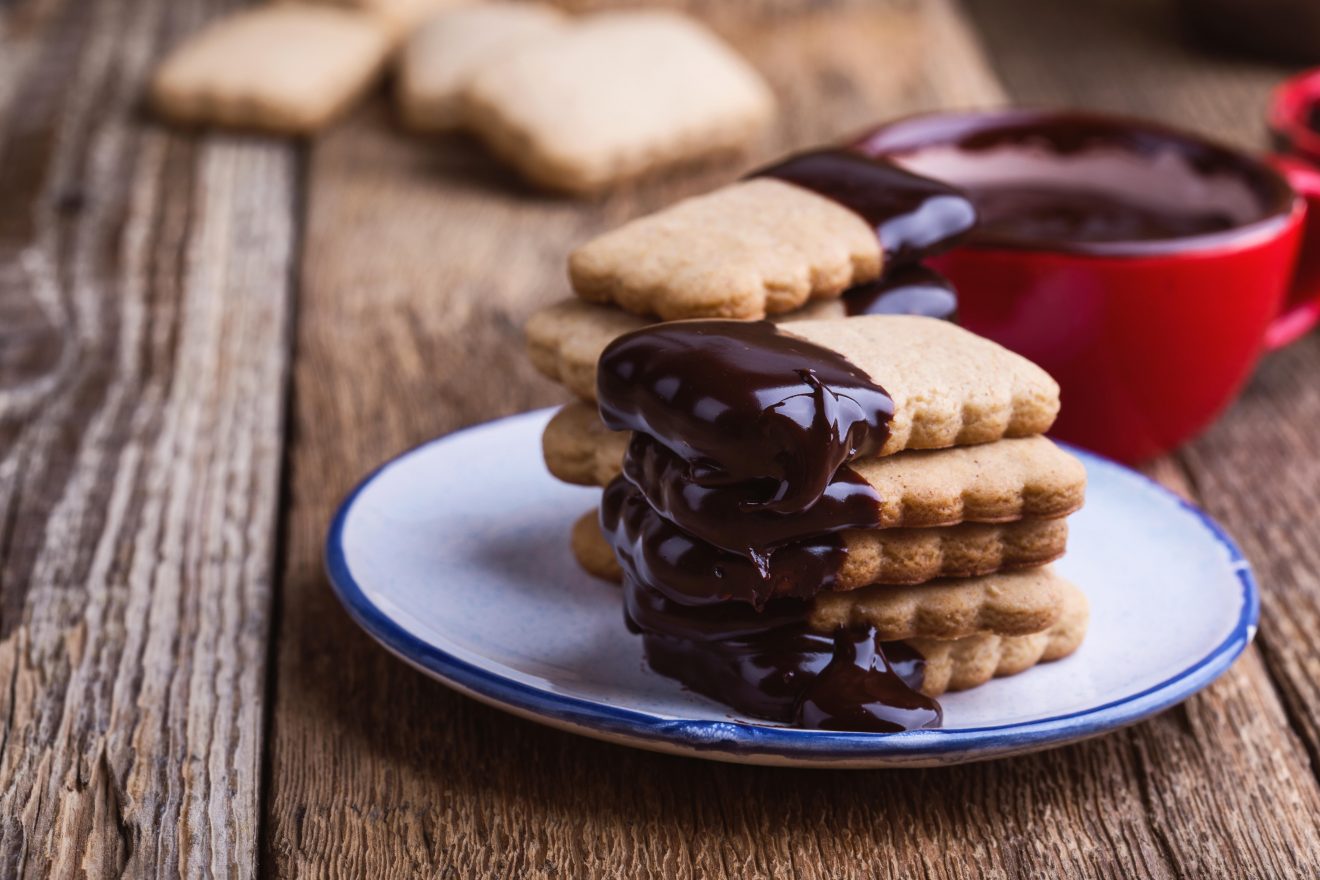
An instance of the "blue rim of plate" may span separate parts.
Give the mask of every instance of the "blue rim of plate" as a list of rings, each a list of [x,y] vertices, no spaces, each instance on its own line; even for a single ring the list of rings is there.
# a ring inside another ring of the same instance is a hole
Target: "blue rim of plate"
[[[827,762],[873,758],[913,760],[976,752],[989,756],[1002,752],[1027,751],[1080,740],[1136,723],[1187,699],[1219,677],[1253,640],[1259,617],[1259,591],[1249,563],[1236,544],[1209,514],[1142,474],[1106,457],[1059,442],[1086,462],[1117,469],[1192,513],[1224,549],[1242,588],[1242,610],[1231,632],[1204,657],[1176,674],[1133,695],[1082,710],[1038,720],[972,728],[916,730],[890,734],[821,731],[735,721],[673,719],[543,690],[466,662],[408,632],[371,601],[351,573],[343,548],[343,530],[356,499],[381,473],[421,450],[447,442],[466,432],[550,413],[550,408],[510,416],[470,426],[416,446],[376,468],[349,493],[335,513],[325,542],[324,561],[331,585],[352,619],[377,641],[404,660],[494,706],[555,725],[657,748],[724,753],[733,756],[775,755],[800,760]]]

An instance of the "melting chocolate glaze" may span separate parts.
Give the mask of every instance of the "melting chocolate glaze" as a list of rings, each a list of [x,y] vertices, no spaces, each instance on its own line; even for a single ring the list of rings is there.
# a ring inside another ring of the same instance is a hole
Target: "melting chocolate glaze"
[[[876,452],[886,441],[894,404],[884,390],[839,354],[782,332],[767,322],[692,321],[652,326],[614,341],[599,359],[598,397],[602,418],[611,429],[635,431],[625,458],[625,474],[605,488],[600,523],[623,570],[630,626],[644,635],[647,659],[653,669],[749,714],[821,729],[893,731],[940,724],[939,704],[917,692],[923,672],[922,660],[907,646],[878,644],[873,629],[845,629],[824,636],[807,628],[808,598],[833,587],[847,553],[839,529],[878,524],[879,498],[846,464],[856,456]]]
[[[637,489],[623,477],[618,477],[604,490],[601,506],[601,526],[627,576],[677,603],[690,606],[738,602],[762,609],[771,598],[784,597],[808,598],[833,587],[847,550],[837,534],[804,539],[780,546],[760,560],[720,548],[681,529],[655,511]]]
[[[616,339],[603,353],[598,367],[598,400],[602,419],[609,428],[648,434],[688,464],[688,481],[703,487],[756,483],[743,506],[746,511],[761,510],[781,514],[802,513],[822,498],[841,465],[855,457],[875,453],[886,441],[894,404],[885,391],[845,358],[833,351],[781,332],[768,322],[686,321],[652,326]]]
[[[895,314],[918,315],[945,320],[956,320],[957,296],[951,283],[940,274],[926,267],[918,265],[900,268],[886,274],[879,280],[856,286],[846,291],[842,298],[847,314],[851,316],[878,314]]]
[[[1104,252],[1104,244],[1171,241],[1190,236],[1213,235],[1289,213],[1293,197],[1281,180],[1254,160],[1154,123],[1083,113],[1021,110],[939,114],[882,127],[861,140],[854,148],[865,154],[883,155],[941,177],[960,187],[975,205],[979,221],[967,242],[978,246],[1067,249],[1083,252]],[[1151,192],[1153,174],[1159,174],[1158,192]]]
[[[813,632],[807,626],[808,603],[779,598],[758,612],[733,602],[696,608],[676,604],[626,577],[624,591],[628,626],[643,635],[646,655],[653,669],[743,713],[797,726],[833,730],[891,732],[939,725],[943,717],[938,702],[918,692],[924,676],[924,660],[916,650],[902,642],[879,642],[871,628],[841,629],[830,635]]]
[[[874,527],[880,524],[880,499],[877,491],[845,464],[838,469],[818,501],[800,513],[778,514],[765,508],[775,485],[772,481],[756,481],[728,486],[702,486],[688,479],[689,465],[647,434],[634,434],[624,459],[624,476],[644,497],[646,502],[661,516],[694,535],[700,535],[719,548],[750,558],[764,574],[771,550],[784,544],[849,528]]]
[[[768,176],[798,185],[832,200],[856,213],[876,230],[887,266],[898,266],[926,257],[952,246],[976,224],[976,211],[966,194],[945,183],[917,175],[889,162],[842,149],[827,149],[802,153],[756,172],[751,176]]]

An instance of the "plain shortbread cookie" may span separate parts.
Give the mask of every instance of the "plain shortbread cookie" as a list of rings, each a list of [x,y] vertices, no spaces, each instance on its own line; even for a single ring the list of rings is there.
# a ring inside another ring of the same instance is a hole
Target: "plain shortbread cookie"
[[[964,690],[984,684],[992,678],[1018,674],[1041,662],[1055,661],[1072,654],[1083,641],[1089,622],[1089,604],[1081,590],[1069,583],[1065,592],[1065,605],[1060,619],[1047,631],[1023,636],[1002,636],[983,634],[956,640],[912,639],[907,642],[926,658],[922,692],[936,697],[946,692]]]
[[[397,101],[401,117],[406,125],[418,131],[441,131],[460,127],[464,124],[463,93],[471,77],[486,64],[498,64],[511,52],[557,33],[566,26],[568,20],[563,13],[549,5],[530,2],[491,2],[460,6],[434,14],[414,32],[400,55],[397,73]]]
[[[815,597],[808,625],[819,632],[831,632],[842,626],[874,626],[880,639],[888,641],[918,638],[957,639],[979,634],[1024,635],[1039,632],[1055,625],[1063,614],[1068,583],[1047,566],[959,579],[941,580],[910,586],[875,585],[847,592],[822,592]]]
[[[884,260],[877,234],[861,216],[830,199],[793,184],[761,176],[680,201],[654,214],[638,218],[577,248],[569,257],[569,279],[577,295],[592,302],[612,303],[629,312],[668,320],[704,317],[754,319],[799,308],[811,298],[837,297],[849,287],[878,278]]]
[[[764,127],[773,113],[774,99],[758,73],[703,26],[679,13],[663,10],[627,10],[589,15],[552,38],[512,54],[500,64],[483,67],[465,89],[466,117],[473,130],[496,153],[536,184],[569,192],[590,193],[661,166],[741,148]]]
[[[150,88],[153,105],[160,114],[179,123],[214,124],[292,134],[308,134],[324,126],[366,91],[380,70],[392,43],[389,31],[376,17],[358,12],[317,5],[275,4],[238,12],[217,21],[175,48],[157,68]]]

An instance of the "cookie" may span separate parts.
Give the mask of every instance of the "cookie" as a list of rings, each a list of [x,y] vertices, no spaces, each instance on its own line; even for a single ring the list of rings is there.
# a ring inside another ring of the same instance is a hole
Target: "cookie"
[[[374,17],[364,13],[316,5],[276,4],[235,13],[210,25],[171,52],[156,70],[151,86],[151,99],[156,111],[166,118],[186,124],[212,124],[290,134],[308,134],[323,127],[357,100],[374,83],[392,43],[389,31]]]
[[[448,8],[468,4],[474,0],[279,0],[288,3],[310,3],[371,14],[398,41],[405,39],[428,18]]]
[[[593,576],[618,583],[622,580],[622,572],[611,548],[604,538],[600,529],[598,512],[593,509],[584,514],[575,521],[572,528],[570,540],[571,550],[576,560],[583,569]]]
[[[1025,635],[1049,629],[1062,618],[1069,584],[1050,567],[1046,566],[971,578],[935,581],[913,586],[875,585],[847,592],[823,592],[815,597],[809,620],[812,630],[827,633],[842,627],[873,626],[881,640],[892,641],[915,639],[960,639],[979,634]]]
[[[1063,520],[1028,519],[1009,524],[967,524],[929,529],[853,530],[842,532],[847,553],[838,575],[835,590],[845,591],[861,589],[876,584],[917,584],[941,578],[978,576],[1025,566],[1037,566],[1059,559],[1066,549],[1067,525]],[[572,541],[573,554],[587,571],[598,576],[617,581],[623,576],[595,515],[580,519],[574,526]]]
[[[565,28],[568,19],[554,7],[538,3],[493,2],[458,6],[430,16],[412,35],[400,55],[397,72],[397,102],[401,118],[408,127],[420,131],[440,131],[460,127],[463,123],[463,93],[470,79],[483,65],[500,62],[521,47],[534,44]]]
[[[1087,474],[1080,460],[1041,435],[938,450],[912,450],[889,456],[859,460],[850,466],[880,494],[881,528],[938,526],[962,522],[1005,522],[1027,517],[1048,518],[1064,517],[1080,509],[1084,501]]]
[[[768,177],[738,182],[627,223],[574,250],[569,257],[569,277],[575,293],[587,301],[613,304],[630,312],[668,320],[701,317],[753,319],[794,310],[813,298],[837,297],[847,288],[879,277],[883,262],[879,239],[865,220],[844,206],[804,188]]]
[[[589,301],[614,303],[628,311],[665,318],[758,318],[795,309],[812,299],[836,297],[849,288],[895,277],[904,269],[953,245],[976,225],[976,210],[967,194],[943,182],[912,173],[899,165],[845,149],[825,148],[794,154],[742,181],[634,221],[579,248],[570,256],[570,278],[577,293]],[[949,314],[954,296],[944,290],[919,314]],[[882,306],[877,300],[868,313],[911,313],[896,302]]]
[[[542,451],[548,469],[553,476],[565,482],[591,486],[605,486],[620,473],[622,460],[630,438],[629,432],[612,432],[603,425],[593,405],[575,401],[560,409],[549,422],[542,436]]]
[[[1005,348],[944,321],[913,316],[883,315],[827,320],[797,320],[782,323],[783,330],[839,352],[883,386],[895,403],[890,435],[880,454],[885,456],[904,449],[935,449],[989,442],[1005,437],[1021,437],[1048,432],[1059,410],[1058,385],[1043,369]],[[539,370],[568,384],[582,397],[595,388],[595,366],[586,367],[586,359],[605,334],[624,328],[625,320],[615,311],[578,323],[582,311],[563,307],[544,312],[528,324],[529,351]]]
[[[783,330],[840,354],[882,386],[893,400],[894,410],[887,440],[878,454],[886,455],[906,449],[933,449],[990,442],[1005,437],[1023,437],[1047,432],[1059,411],[1059,385],[1041,367],[995,343],[945,321],[915,316],[881,315],[834,320],[794,322]]]
[[[1068,524],[1063,520],[1025,519],[1009,523],[971,523],[931,528],[907,528],[876,530],[847,530],[841,533],[848,553],[838,573],[835,589],[839,591],[862,589],[875,584],[919,584],[940,578],[966,578],[1048,563],[1060,558],[1066,550]]]
[[[1057,518],[1073,513],[1083,505],[1086,481],[1085,468],[1078,459],[1043,436],[1034,436],[941,450],[914,450],[880,458],[857,460],[849,466],[876,490],[881,500],[880,528],[941,526],[965,522],[1005,522],[1025,518]],[[543,437],[543,451],[548,469],[557,478],[575,484],[605,486],[620,473],[630,434],[606,430],[592,405],[576,401],[564,407],[550,421]]]
[[[405,39],[431,17],[452,7],[459,7],[467,5],[473,0],[347,0],[346,5],[374,14],[385,22],[398,39]]]
[[[537,370],[584,400],[594,401],[596,393],[596,364],[605,347],[617,337],[643,328],[654,321],[612,307],[585,302],[580,299],[568,299],[550,305],[533,314],[525,326],[528,356]],[[799,310],[772,318],[779,322],[846,317],[844,306],[840,300],[820,300],[809,303]]]
[[[659,10],[605,12],[584,18],[563,32],[482,68],[470,81],[464,96],[466,117],[471,128],[486,144],[530,181],[551,189],[588,194],[664,166],[742,148],[762,130],[773,114],[773,96],[759,75],[741,58],[699,24],[676,12]]]
[[[1064,605],[1061,617],[1051,628],[1042,632],[1023,636],[978,635],[956,640],[912,639],[907,642],[926,659],[921,691],[929,696],[938,696],[946,692],[966,690],[988,682],[991,678],[1016,675],[1039,663],[1060,659],[1073,653],[1082,643],[1089,621],[1089,606],[1084,593],[1069,583],[1064,592]]]

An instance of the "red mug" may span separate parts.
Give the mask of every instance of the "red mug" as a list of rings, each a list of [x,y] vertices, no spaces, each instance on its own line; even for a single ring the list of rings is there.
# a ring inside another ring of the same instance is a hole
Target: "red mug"
[[[1275,89],[1270,101],[1267,118],[1276,153],[1269,158],[1307,202],[1307,218],[1303,226],[1301,250],[1290,302],[1298,304],[1309,301],[1308,292],[1320,287],[1320,69],[1311,69],[1288,79]]]
[[[1030,358],[1050,372],[1061,385],[1063,408],[1052,434],[1121,461],[1135,462],[1168,451],[1204,429],[1237,395],[1263,351],[1295,340],[1320,318],[1320,286],[1295,301],[1288,299],[1306,206],[1284,178],[1263,161],[1159,124],[1105,115],[1012,109],[932,114],[901,119],[871,131],[852,143],[854,148],[966,188],[980,209],[982,224],[967,242],[927,262],[950,278],[959,294],[959,323]]]

